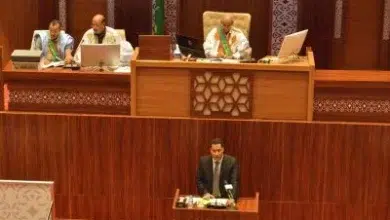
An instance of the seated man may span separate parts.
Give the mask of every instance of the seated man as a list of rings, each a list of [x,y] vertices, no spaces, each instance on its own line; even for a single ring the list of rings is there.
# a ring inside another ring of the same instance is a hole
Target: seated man
[[[205,52],[206,57],[213,58],[228,58],[241,59],[244,57],[244,53],[249,49],[249,42],[248,40],[241,30],[233,27],[234,21],[231,15],[225,15],[221,20],[221,26],[214,28],[209,32],[203,45]]]
[[[116,30],[110,27],[106,26],[105,18],[102,14],[98,14],[93,17],[91,26],[93,27],[84,34],[80,44],[76,51],[75,58],[75,62],[81,63],[81,54],[80,45],[83,44],[120,44],[121,52],[120,51],[121,63],[129,65],[131,55],[133,51],[133,48],[130,43],[123,39]]]
[[[35,40],[35,44],[33,49],[42,51],[42,55],[44,60],[44,64],[47,64],[51,62],[61,61],[65,61],[65,63],[71,63],[73,58],[71,54],[74,46],[74,39],[63,31],[61,31],[61,23],[57,20],[52,20],[49,25],[49,30],[39,33],[35,37],[34,35]]]
[[[238,195],[238,167],[236,159],[234,157],[224,154],[224,148],[221,138],[216,138],[211,141],[210,150],[210,155],[201,157],[199,163],[197,175],[197,185],[198,191],[201,196],[206,199],[215,198],[229,198],[228,193],[224,186],[226,183],[233,185],[232,193],[233,199],[237,201]],[[230,204],[235,202],[230,200]]]

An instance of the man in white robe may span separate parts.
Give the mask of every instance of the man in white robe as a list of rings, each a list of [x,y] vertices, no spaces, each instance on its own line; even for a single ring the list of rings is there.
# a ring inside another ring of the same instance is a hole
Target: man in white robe
[[[73,58],[72,55],[72,51],[74,47],[74,39],[63,31],[61,23],[57,20],[54,20],[49,23],[49,27],[48,31],[44,31],[36,34],[34,37],[34,41],[33,50],[42,50],[42,56],[44,64],[49,64],[47,63],[54,62],[63,61],[68,64],[72,62]]]
[[[211,58],[226,58],[243,59],[247,54],[250,49],[249,42],[248,40],[241,30],[233,27],[234,21],[231,15],[225,15],[221,21],[221,25],[212,29],[208,34],[205,41],[203,45],[206,57]]]
[[[87,31],[84,35],[76,51],[75,60],[77,63],[81,63],[81,52],[80,45],[83,44],[120,44],[120,57],[122,65],[128,66],[130,63],[131,56],[133,52],[133,48],[131,44],[120,36],[120,34],[114,29],[110,27],[106,26],[105,18],[102,14],[98,14],[93,17],[91,26],[93,27]]]

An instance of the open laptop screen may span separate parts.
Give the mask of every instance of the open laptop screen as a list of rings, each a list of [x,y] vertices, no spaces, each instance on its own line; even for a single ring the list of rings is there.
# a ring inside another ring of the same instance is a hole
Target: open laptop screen
[[[205,55],[203,45],[203,41],[199,39],[178,34],[176,36],[177,43],[182,53],[183,54],[187,56],[189,54],[190,54],[194,57],[201,58],[205,58]]]

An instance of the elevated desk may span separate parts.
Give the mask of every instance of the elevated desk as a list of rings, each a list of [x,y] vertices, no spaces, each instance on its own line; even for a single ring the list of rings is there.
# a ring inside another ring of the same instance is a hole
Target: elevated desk
[[[75,113],[104,114],[130,114],[130,74],[126,73],[98,72],[90,71],[83,69],[75,71],[59,68],[41,70],[14,70],[12,62],[9,62],[1,73],[4,86],[4,105],[5,110],[14,111],[54,112]]]
[[[176,202],[180,195],[180,189],[176,189],[175,195],[172,207],[173,211],[173,220],[186,220],[190,219],[205,220],[216,220],[220,219],[229,220],[258,220],[259,216],[259,193],[256,194],[254,198],[240,198],[237,203],[237,210],[225,209],[219,209],[197,208],[176,208]]]
[[[312,120],[313,86],[313,76],[315,68],[313,53],[309,51],[306,57],[301,57],[299,61],[292,64],[276,64],[242,63],[238,64],[226,63],[216,63],[173,61],[140,60],[135,57],[132,61],[132,89],[131,94],[132,98],[131,114],[137,116],[195,117],[218,118],[280,119],[289,120]]]

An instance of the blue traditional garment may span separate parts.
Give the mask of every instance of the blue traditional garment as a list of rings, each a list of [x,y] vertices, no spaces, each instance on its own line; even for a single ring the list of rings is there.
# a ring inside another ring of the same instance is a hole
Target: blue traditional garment
[[[51,61],[57,61],[64,60],[66,55],[66,53],[65,53],[67,49],[73,50],[74,44],[74,38],[62,31],[61,31],[56,42],[53,42],[50,37],[50,35],[48,31],[44,31],[37,34],[38,39],[36,41],[36,49],[41,49],[42,51],[42,56],[46,58],[49,53],[53,56]]]

